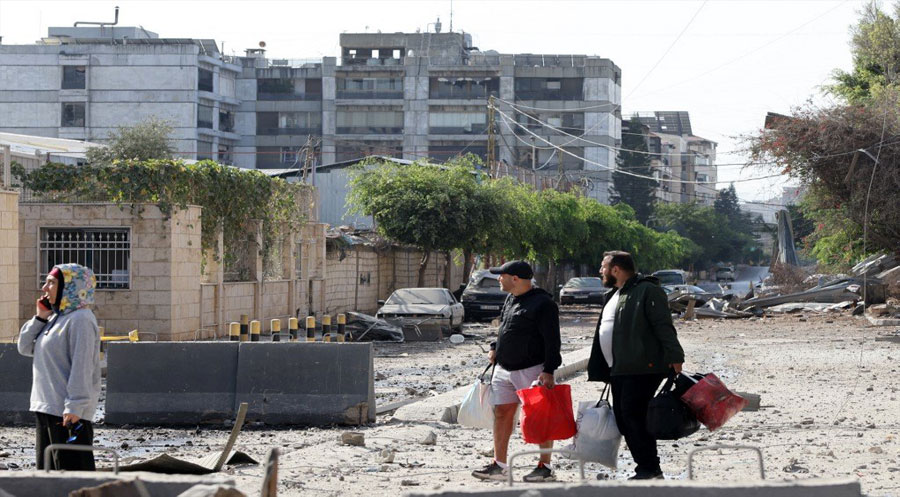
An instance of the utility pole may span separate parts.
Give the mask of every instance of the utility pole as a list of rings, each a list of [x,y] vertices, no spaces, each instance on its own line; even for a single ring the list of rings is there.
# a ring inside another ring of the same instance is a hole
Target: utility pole
[[[494,108],[495,104],[494,97],[492,94],[489,98],[488,109],[488,142],[487,159],[489,170],[489,175],[492,179],[496,177],[494,169],[495,165],[495,141],[496,141],[494,133],[495,123],[495,110]]]

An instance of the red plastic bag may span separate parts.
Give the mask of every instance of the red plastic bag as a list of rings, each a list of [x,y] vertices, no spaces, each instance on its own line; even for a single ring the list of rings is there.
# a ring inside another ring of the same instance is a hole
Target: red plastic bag
[[[521,430],[525,442],[538,444],[552,440],[563,440],[573,437],[576,433],[576,425],[574,417],[570,384],[557,384],[552,389],[539,385],[526,389],[518,390],[517,394],[523,405],[522,409]]]
[[[705,425],[710,431],[714,431],[723,425],[732,417],[743,409],[748,404],[747,400],[731,392],[716,375],[709,373],[691,387],[682,395],[681,400],[687,404],[699,421]]]

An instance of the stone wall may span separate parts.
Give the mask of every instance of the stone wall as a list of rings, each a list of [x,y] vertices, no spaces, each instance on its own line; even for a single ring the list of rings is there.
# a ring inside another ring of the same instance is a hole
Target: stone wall
[[[0,341],[10,341],[16,338],[21,324],[17,308],[19,304],[19,274],[18,255],[19,235],[18,194],[14,192],[0,191]],[[34,314],[34,300],[31,300],[31,314]]]
[[[160,340],[193,338],[200,327],[200,260],[201,254],[200,225],[200,208],[194,206],[174,213],[168,220],[154,204],[140,205],[135,213],[128,207],[121,207],[111,204],[81,204],[28,203],[20,205],[19,224],[19,320],[24,321],[34,314],[33,303],[40,293],[39,241],[42,228],[131,227],[130,289],[97,290],[94,311],[99,323],[111,334],[124,333],[133,329],[157,334]]]

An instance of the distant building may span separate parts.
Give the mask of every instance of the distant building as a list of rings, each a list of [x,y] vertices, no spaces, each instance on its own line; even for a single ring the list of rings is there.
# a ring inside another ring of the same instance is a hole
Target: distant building
[[[167,121],[173,128],[174,145],[181,156],[187,159],[214,159],[226,163],[233,163],[233,151],[241,136],[235,132],[234,120],[240,102],[235,96],[235,82],[242,69],[221,54],[213,40],[161,39],[156,34],[137,27],[64,27],[49,29],[49,36],[32,45],[0,45],[0,132],[68,139],[102,142],[118,127],[134,125],[153,117]]]
[[[608,202],[611,169],[615,167],[615,149],[621,138],[621,71],[610,59],[581,55],[501,54],[472,47],[471,34],[441,31],[438,22],[433,33],[345,33],[340,36],[341,55],[313,60],[267,59],[263,48],[247,50],[244,57],[223,56],[213,40],[167,39],[137,27],[82,27],[50,28],[48,37],[33,45],[0,45],[0,81],[4,82],[0,104],[0,131],[103,142],[111,130],[155,117],[172,122],[178,152],[187,159],[209,158],[247,168],[291,168],[307,162],[329,164],[376,154],[410,160],[426,157],[442,161],[463,152],[488,157],[488,98],[494,96],[519,107],[497,102],[501,112],[494,115],[495,158],[507,164],[533,169],[583,185],[591,197]],[[559,153],[541,139],[562,147],[568,153]],[[527,129],[541,137],[534,140]]]
[[[716,154],[717,143],[701,137],[693,135],[688,111],[673,111],[671,112],[639,112],[634,115],[649,131],[648,147],[651,154],[651,165],[660,184],[657,190],[657,197],[659,201],[670,203],[687,203],[693,201],[703,205],[713,205],[717,192],[715,186],[717,181]]]

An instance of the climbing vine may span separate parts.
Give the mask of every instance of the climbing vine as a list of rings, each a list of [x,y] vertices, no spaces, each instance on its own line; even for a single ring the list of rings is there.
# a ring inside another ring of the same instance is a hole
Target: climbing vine
[[[247,241],[248,228],[253,220],[263,221],[263,254],[269,253],[286,229],[298,231],[307,219],[306,185],[269,177],[260,171],[239,169],[209,161],[187,164],[179,160],[116,161],[107,165],[94,164],[79,166],[51,163],[29,172],[17,167],[14,172],[21,185],[48,201],[112,202],[121,205],[129,205],[134,209],[141,203],[155,203],[168,219],[174,209],[182,209],[190,205],[202,206],[202,249],[212,249],[217,257],[223,248],[217,246],[217,226],[222,225],[225,247],[237,247]],[[227,263],[230,252],[226,249],[224,253]]]

